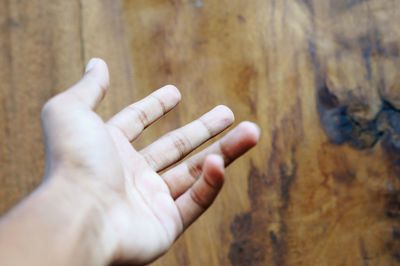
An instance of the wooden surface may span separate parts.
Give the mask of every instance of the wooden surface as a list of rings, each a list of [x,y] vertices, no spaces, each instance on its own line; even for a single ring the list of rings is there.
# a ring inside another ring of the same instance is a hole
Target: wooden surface
[[[66,1],[34,0],[26,1],[0,0],[0,212],[4,212],[39,183],[43,172],[43,154],[39,117],[41,105],[52,95],[64,89],[80,77],[84,65],[91,56],[104,57],[110,66],[113,87],[98,111],[106,118],[127,104],[168,83],[176,84],[183,93],[183,103],[161,123],[156,123],[140,141],[147,144],[161,133],[181,125],[220,103],[230,106],[236,114],[237,121],[248,119],[258,122],[263,132],[260,145],[228,170],[229,179],[223,192],[211,210],[194,225],[156,265],[398,265],[400,261],[400,89],[399,60],[400,38],[400,2],[395,0],[222,0],[218,1],[184,0]]]

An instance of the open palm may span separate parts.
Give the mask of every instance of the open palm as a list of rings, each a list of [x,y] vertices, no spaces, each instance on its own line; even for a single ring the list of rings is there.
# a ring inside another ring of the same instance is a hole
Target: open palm
[[[42,115],[46,144],[46,175],[67,179],[81,188],[101,205],[104,212],[105,222],[110,229],[115,245],[113,260],[140,263],[150,262],[164,253],[181,233],[210,206],[220,190],[224,180],[224,167],[230,163],[256,144],[259,135],[258,128],[250,122],[243,122],[221,139],[202,151],[160,174],[164,170],[182,159],[198,146],[221,132],[233,123],[234,118],[232,113],[227,107],[219,106],[187,125],[163,136],[139,152],[131,144],[142,132],[146,127],[169,111],[179,102],[181,97],[179,92],[174,86],[166,86],[156,91],[144,99],[127,107],[105,123],[93,110],[103,97],[109,84],[107,65],[101,59],[92,59],[82,80],[68,90],[52,98],[43,109]]]

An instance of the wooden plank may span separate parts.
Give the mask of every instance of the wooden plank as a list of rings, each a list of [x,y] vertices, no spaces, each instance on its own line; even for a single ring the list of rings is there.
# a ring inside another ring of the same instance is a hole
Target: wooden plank
[[[91,56],[100,56],[109,61],[113,87],[98,111],[106,118],[126,104],[167,83],[175,84],[182,90],[183,103],[162,122],[150,128],[140,142],[147,143],[168,130],[183,124],[217,104],[224,103],[232,108],[238,121],[245,119],[258,121],[264,134],[258,147],[228,170],[229,179],[215,206],[178,241],[172,250],[154,265],[398,265],[400,258],[400,221],[398,123],[399,98],[398,94],[399,38],[398,27],[400,2],[392,0],[348,0],[244,1],[236,0],[204,1],[199,0],[77,1],[0,1],[0,104],[0,212],[3,212],[40,182],[43,160],[39,116],[40,108],[44,101],[79,78],[84,64]]]
[[[0,92],[1,106],[1,133],[0,145],[1,149],[0,198],[0,211],[2,212],[30,191],[39,183],[43,173],[43,146],[41,142],[41,134],[39,117],[41,106],[52,94],[74,82],[82,70],[81,49],[79,30],[79,6],[77,2],[70,1],[61,3],[45,1],[0,1],[1,5],[0,12],[1,25],[0,36],[0,72],[2,84]]]
[[[252,154],[229,171],[231,178],[215,207],[178,242],[175,249],[155,265],[339,265],[395,265],[399,260],[398,219],[398,183],[393,162],[397,156],[397,150],[389,151],[381,146],[382,132],[393,132],[394,128],[364,130],[364,126],[375,119],[382,109],[380,94],[396,101],[396,87],[383,87],[379,93],[380,76],[368,76],[378,69],[374,61],[382,61],[386,66],[380,72],[393,81],[396,77],[398,37],[395,27],[400,6],[393,1],[167,1],[125,1],[124,12],[125,24],[131,27],[128,32],[132,60],[137,70],[134,79],[145,87],[156,87],[166,81],[176,84],[182,89],[186,103],[182,104],[189,115],[216,102],[223,102],[232,107],[239,119],[254,119],[262,125],[263,135],[260,145]],[[382,54],[368,47],[375,42],[386,42],[386,52]],[[379,35],[368,39],[375,29],[379,29]],[[341,125],[341,118],[354,122]],[[180,113],[180,119],[186,120],[185,113]],[[328,96],[322,85],[328,85]],[[336,98],[334,107],[329,105]]]
[[[0,91],[1,106],[0,160],[1,164],[0,183],[0,212],[3,212],[38,185],[42,178],[44,163],[44,153],[41,139],[40,118],[40,110],[45,101],[55,94],[70,86],[80,78],[85,64],[93,56],[105,58],[109,64],[112,77],[111,85],[114,89],[106,99],[99,111],[105,118],[116,112],[134,98],[130,82],[130,62],[125,60],[127,52],[124,45],[119,2],[107,1],[35,1],[1,1],[0,20],[0,73],[3,87]]]

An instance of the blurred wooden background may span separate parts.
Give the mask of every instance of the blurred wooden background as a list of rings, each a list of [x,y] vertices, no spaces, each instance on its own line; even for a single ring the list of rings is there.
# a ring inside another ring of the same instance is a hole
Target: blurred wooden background
[[[43,167],[43,152],[39,116],[42,104],[51,96],[69,86],[80,77],[85,63],[93,56],[102,57],[109,63],[113,85],[99,111],[105,119],[129,103],[168,83],[177,84],[183,95],[183,102],[161,122],[150,128],[141,142],[148,143],[161,133],[179,126],[220,103],[231,106],[238,120],[255,120],[263,130],[260,145],[228,170],[229,179],[222,194],[211,210],[194,225],[156,265],[398,265],[400,261],[400,97],[399,55],[400,43],[400,0],[224,0],[117,0],[0,0],[0,214],[4,212],[40,183]]]

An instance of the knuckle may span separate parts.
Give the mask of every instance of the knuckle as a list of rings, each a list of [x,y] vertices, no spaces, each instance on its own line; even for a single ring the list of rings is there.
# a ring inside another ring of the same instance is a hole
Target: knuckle
[[[190,192],[190,196],[193,201],[194,202],[201,208],[204,210],[208,208],[210,204],[211,203],[207,202],[202,195],[200,195],[199,191],[198,191],[195,189],[191,189]]]
[[[150,168],[155,169],[157,169],[159,165],[159,163],[151,153],[146,153],[142,154],[145,160],[150,167]]]
[[[175,148],[179,153],[180,157],[182,157],[186,155],[188,151],[189,151],[193,148],[192,147],[191,143],[187,137],[182,134],[178,133],[180,132],[176,132],[173,134],[171,134],[171,138],[174,146]]]
[[[191,176],[193,183],[199,177],[203,170],[203,163],[194,163],[188,162],[187,165],[188,170],[189,174],[190,178]]]
[[[215,135],[216,134],[213,129],[207,122],[206,120],[205,122],[203,118],[199,118],[198,120],[202,126],[206,129],[207,132],[209,137],[211,137]]]
[[[144,128],[148,127],[147,126],[150,122],[148,117],[145,111],[138,107],[138,106],[133,105],[127,107],[130,112],[132,112],[133,115],[136,119],[142,126]]]

